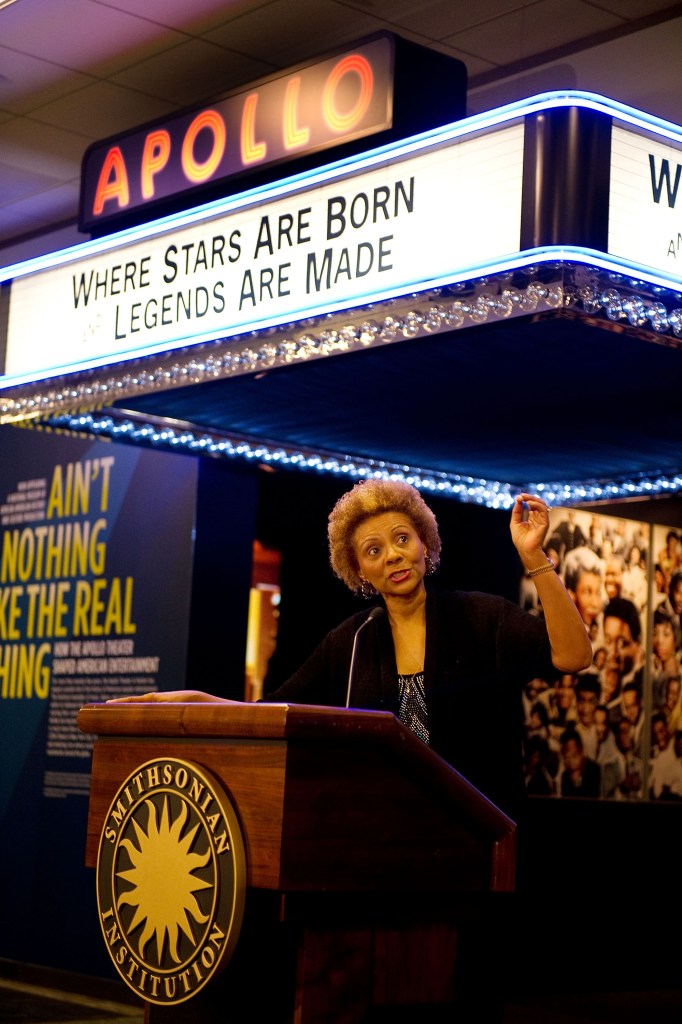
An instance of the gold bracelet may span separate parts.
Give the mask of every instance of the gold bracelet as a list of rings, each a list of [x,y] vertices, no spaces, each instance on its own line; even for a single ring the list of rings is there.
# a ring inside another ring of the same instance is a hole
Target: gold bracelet
[[[554,562],[549,558],[546,564],[532,570],[528,570],[528,577],[534,577],[542,573],[554,570],[556,567]]]

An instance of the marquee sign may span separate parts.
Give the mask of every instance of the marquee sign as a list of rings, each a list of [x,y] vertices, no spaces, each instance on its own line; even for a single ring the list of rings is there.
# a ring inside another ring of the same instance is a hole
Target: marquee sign
[[[679,213],[682,208],[682,139],[675,140],[648,132],[639,132],[615,124],[612,130],[608,252],[627,261],[646,265],[664,270],[682,279],[682,220]]]
[[[338,162],[130,232],[22,265],[11,281],[5,351],[4,386],[222,338],[466,280],[529,263],[573,258],[620,272],[646,274],[655,283],[679,288],[681,249],[678,208],[682,198],[682,129],[589,93],[548,93]],[[601,127],[587,171],[581,176],[582,148],[576,146],[570,171],[560,178],[564,150],[575,135],[579,111],[587,111],[585,139],[596,117]],[[551,211],[571,210],[575,221],[546,217],[547,230],[534,218],[551,188]],[[547,139],[556,144],[553,158],[539,148]]]
[[[461,268],[519,250],[524,125],[519,121],[495,131],[433,144],[422,150],[331,175],[323,173],[311,184],[304,177],[296,188],[265,190],[250,198],[226,201],[222,213],[164,229],[127,244],[102,246],[54,268],[17,279],[12,283],[5,374],[38,376],[86,361],[94,364],[222,337],[335,308],[342,308],[451,275]]]

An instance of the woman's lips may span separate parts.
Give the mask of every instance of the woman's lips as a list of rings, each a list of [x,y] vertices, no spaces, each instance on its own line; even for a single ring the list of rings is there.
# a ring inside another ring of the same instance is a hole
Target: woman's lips
[[[408,577],[410,573],[410,569],[405,569],[392,573],[389,578],[393,582],[400,582],[404,579]]]

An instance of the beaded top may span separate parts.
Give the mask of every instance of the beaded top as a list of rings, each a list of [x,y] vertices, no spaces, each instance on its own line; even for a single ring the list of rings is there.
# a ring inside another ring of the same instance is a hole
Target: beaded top
[[[399,690],[399,719],[414,732],[424,743],[429,744],[428,719],[424,683],[424,671],[412,674],[398,676]]]

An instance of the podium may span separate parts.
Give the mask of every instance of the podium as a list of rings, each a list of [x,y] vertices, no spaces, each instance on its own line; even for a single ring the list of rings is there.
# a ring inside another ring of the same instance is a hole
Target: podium
[[[141,765],[157,757],[181,758],[209,770],[220,782],[235,807],[244,840],[247,884],[243,922],[233,955],[224,970],[200,992],[177,1007],[144,1003],[147,1024],[239,1024],[261,1020],[274,1024],[350,1024],[408,1019],[466,1021],[485,984],[495,985],[494,922],[489,918],[491,902],[514,890],[516,825],[390,713],[280,704],[152,703],[84,706],[78,714],[78,728],[94,737],[85,862],[96,868],[100,838],[111,803],[124,781]]]

